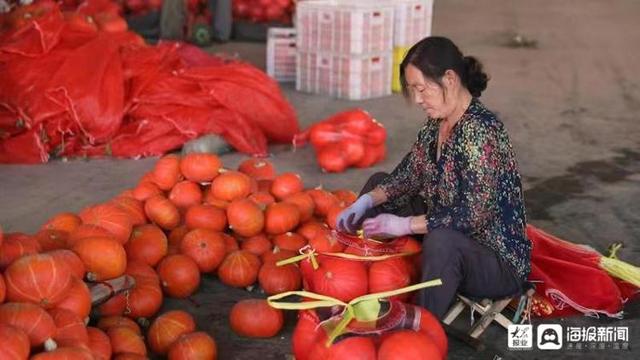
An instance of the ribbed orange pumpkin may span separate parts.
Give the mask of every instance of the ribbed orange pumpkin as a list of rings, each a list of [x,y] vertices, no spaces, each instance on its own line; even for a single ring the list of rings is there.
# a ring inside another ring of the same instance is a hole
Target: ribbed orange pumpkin
[[[275,169],[272,163],[265,159],[255,158],[250,158],[245,160],[239,165],[238,170],[239,171],[254,178],[258,180],[270,180],[274,179],[276,174]]]
[[[264,290],[266,294],[271,295],[289,291],[298,290],[301,286],[301,275],[297,266],[292,264],[282,266],[278,266],[273,262],[269,262],[262,265],[258,277],[260,286]]]
[[[251,192],[252,189],[250,177],[237,171],[227,171],[216,177],[211,184],[211,195],[216,198],[227,201],[231,201],[247,197]]]
[[[384,339],[378,350],[378,360],[385,360],[420,359],[432,359],[437,360],[443,358],[434,342],[430,339],[428,335],[422,333],[409,330],[401,330],[388,335]]]
[[[121,293],[114,296],[109,299],[104,303],[98,306],[95,310],[95,314],[100,317],[111,316],[119,316],[123,315],[127,307],[127,303],[128,301],[124,293]]]
[[[214,154],[198,153],[190,153],[183,157],[180,166],[181,171],[186,179],[196,182],[208,182],[212,180],[217,176],[222,163],[218,156]]]
[[[70,347],[77,346],[88,346],[89,340],[85,324],[81,318],[75,313],[66,309],[52,309],[48,311],[54,321],[57,330],[53,338],[59,347],[70,346]]]
[[[321,230],[317,232],[315,237],[309,241],[309,245],[318,252],[342,252],[346,246],[341,243],[334,237],[330,231],[323,231]]]
[[[72,275],[80,279],[84,278],[86,270],[84,264],[77,254],[70,250],[66,249],[58,249],[46,253],[51,256],[59,262],[63,264],[68,267]]]
[[[107,203],[94,206],[85,209],[79,214],[84,224],[90,224],[102,227],[110,232],[114,238],[116,240],[122,244],[126,243],[128,241],[132,227],[132,221],[127,212],[117,205]]]
[[[127,353],[120,353],[113,357],[113,360],[147,360],[149,359],[145,356],[139,354]]]
[[[180,169],[180,157],[173,154],[162,156],[156,163],[152,173],[153,182],[162,190],[169,190],[180,180],[182,175]]]
[[[78,347],[62,347],[50,352],[45,352],[37,354],[30,359],[32,360],[94,360],[93,356],[89,349]]]
[[[141,181],[133,190],[133,194],[134,198],[140,201],[145,201],[150,198],[156,195],[161,195],[162,191],[156,184],[150,181]]]
[[[262,208],[267,206],[275,202],[275,199],[270,193],[266,192],[257,192],[252,194],[247,198],[250,200],[260,207]]]
[[[110,328],[117,327],[127,327],[134,331],[136,334],[140,335],[142,334],[141,330],[139,326],[136,322],[129,318],[121,316],[109,316],[105,317],[101,317],[98,322],[97,325],[98,328],[106,333]]]
[[[72,233],[82,222],[79,216],[73,213],[68,212],[64,212],[56,215],[45,222],[41,228],[41,230],[54,230],[63,231],[68,233]]]
[[[166,236],[162,230],[157,226],[152,224],[145,224],[134,227],[129,241],[125,246],[128,260],[136,260],[141,261],[151,266],[156,266],[159,261],[165,256],[167,255],[168,245],[168,241]]]
[[[69,235],[67,232],[56,230],[40,230],[33,236],[39,244],[41,251],[47,251],[59,249],[64,249],[68,246],[67,242]]]
[[[6,296],[6,284],[3,276],[1,272],[0,274],[0,303],[1,305],[4,301]]]
[[[233,331],[240,336],[255,338],[266,338],[275,336],[281,329],[283,325],[283,315],[281,310],[270,307],[265,299],[246,299],[236,303],[231,310],[230,317],[230,324]]]
[[[194,260],[185,255],[179,254],[168,256],[161,261],[157,267],[157,271],[160,278],[163,290],[170,296],[177,298],[184,298],[194,293],[197,289],[200,283],[200,274],[198,266]]]
[[[316,236],[319,231],[325,231],[329,230],[326,224],[320,222],[315,220],[311,220],[304,223],[297,229],[297,233],[301,235],[308,241],[312,240]]]
[[[339,190],[335,190],[331,193],[337,197],[339,201],[344,202],[347,206],[351,204],[357,200],[357,194],[354,192],[350,190],[344,189],[337,189]]]
[[[105,237],[92,237],[79,240],[72,249],[82,260],[87,271],[87,279],[91,281],[99,281],[112,279],[121,276],[124,272],[126,268],[126,253],[122,245],[111,238]]]
[[[317,342],[326,343],[326,333],[323,328],[318,325],[320,321],[313,310],[301,310],[298,314],[298,319],[291,338],[292,348],[295,359],[304,360],[308,360],[312,349]]]
[[[411,279],[409,269],[410,266],[405,258],[397,258],[399,257],[372,262],[369,268],[369,292],[374,293],[393,290],[405,287],[411,284]],[[405,301],[409,298],[410,293],[406,293],[390,298]]]
[[[56,304],[56,309],[66,309],[75,312],[81,319],[85,319],[90,313],[92,304],[91,299],[91,295],[86,283],[81,280],[81,278],[74,277],[72,280],[72,284],[68,291],[67,291],[63,300]]]
[[[320,188],[316,188],[308,191],[307,193],[311,196],[314,201],[315,205],[315,214],[320,217],[324,218],[332,207],[339,202],[336,196],[331,193]]]
[[[274,245],[275,246],[283,250],[288,250],[296,252],[307,244],[307,240],[300,234],[291,232],[286,233],[274,236],[272,240]]]
[[[168,239],[168,244],[170,248],[174,247],[179,250],[180,245],[184,237],[184,236],[191,230],[186,227],[186,225],[180,225],[172,230],[169,234]]]
[[[131,197],[117,197],[112,200],[112,203],[117,205],[129,214],[130,219],[133,226],[144,224],[148,221],[144,210],[144,202]]]
[[[289,196],[303,191],[304,187],[303,181],[299,175],[295,173],[290,172],[286,172],[276,177],[272,182],[270,190],[271,194],[275,196],[277,200],[282,200]]]
[[[147,351],[145,345],[143,337],[129,327],[121,326],[114,326],[116,327],[111,327],[106,331],[111,343],[113,355],[124,353],[130,353],[145,356],[147,355]]]
[[[226,210],[229,204],[229,201],[219,199],[215,197],[214,197],[213,193],[210,188],[206,188],[203,193],[204,199],[203,203],[207,205],[210,205],[220,209]]]
[[[64,264],[59,262],[53,257],[47,254],[37,254],[25,256],[13,262],[6,270],[4,275],[6,279],[7,291],[7,300],[17,302],[29,302],[37,304],[45,308],[52,308],[65,297],[72,284],[72,276],[68,267]]]
[[[0,323],[0,359],[17,360],[27,359],[30,352],[30,344],[29,339],[25,332],[11,325]]]
[[[273,182],[273,180],[258,180],[257,183],[257,188],[255,192],[263,192],[270,193],[271,189],[271,186]]]
[[[415,306],[416,310],[420,312],[420,320],[419,329],[414,329],[426,334],[430,337],[437,347],[443,359],[446,359],[448,352],[448,338],[439,319],[434,316],[431,312],[419,306]]]
[[[82,224],[70,235],[67,241],[69,248],[73,247],[79,240],[90,237],[112,237],[112,234],[104,228],[95,225],[87,224]]]
[[[222,236],[225,242],[226,252],[227,254],[236,251],[240,249],[239,246],[238,242],[236,238],[228,234],[222,232]]]
[[[346,204],[343,202],[341,202],[331,207],[326,216],[325,221],[328,225],[330,228],[335,229],[337,228],[337,219],[341,212],[346,208]]]
[[[187,208],[191,206],[202,203],[203,195],[199,185],[191,181],[186,180],[178,183],[172,188],[168,198],[179,208]]]
[[[300,212],[300,221],[305,222],[309,220],[314,215],[315,204],[313,200],[310,195],[305,192],[300,192],[289,196],[282,201],[286,202],[291,203],[297,206]]]
[[[376,360],[376,346],[373,339],[374,338],[362,336],[353,336],[333,343],[330,347],[326,347],[326,342],[317,342],[310,348],[308,360],[331,360],[335,359],[346,360]]]
[[[212,272],[220,265],[226,254],[226,247],[224,239],[220,233],[209,229],[194,229],[185,235],[181,243],[180,248],[181,253],[188,256],[194,260],[198,266],[200,272],[205,273]]]
[[[357,297],[367,294],[368,290],[368,276],[365,264],[362,262],[337,258],[323,257],[320,261],[320,266],[313,274],[313,288],[311,291],[338,299],[342,301],[347,302]]]
[[[36,239],[28,235],[21,233],[9,233],[4,235],[4,239],[0,247],[0,270],[4,269],[17,259],[25,255],[36,254],[40,251],[40,246]]]
[[[45,344],[49,348],[56,343],[53,340],[56,330],[55,323],[51,317],[44,309],[37,305],[29,303],[5,303],[0,306],[0,324],[5,324],[13,326],[25,332],[28,337],[32,347],[36,347]]]
[[[180,310],[173,310],[160,315],[151,325],[147,337],[149,346],[154,353],[163,355],[167,353],[170,347],[181,335],[193,332],[196,328],[195,322],[192,316],[187,312]]]
[[[261,262],[259,258],[254,254],[244,250],[240,250],[229,253],[218,269],[218,275],[221,281],[225,284],[236,287],[246,287],[256,282]]]
[[[260,257],[263,254],[272,250],[273,246],[272,242],[263,234],[258,234],[258,235],[250,237],[246,239],[241,242],[241,249],[248,251]]]
[[[125,273],[134,277],[135,281],[135,287],[129,293],[127,304],[128,311],[125,315],[134,319],[143,318],[149,318],[155,315],[161,308],[163,300],[163,296],[159,278],[156,272],[148,264],[138,261],[132,261],[127,264]]]
[[[205,228],[217,231],[222,231],[225,229],[227,222],[226,214],[224,210],[218,208],[211,205],[196,205],[190,207],[187,211],[185,217],[185,224],[190,229],[201,228]]]
[[[96,360],[107,360],[111,359],[112,352],[110,340],[104,331],[94,327],[87,327],[87,331],[89,340],[89,348],[93,355]]]
[[[265,231],[269,234],[275,235],[285,233],[292,230],[297,227],[300,221],[300,213],[296,205],[284,202],[275,203],[268,206],[265,212]]]
[[[295,251],[281,249],[275,246],[272,251],[264,253],[261,257],[262,263],[276,263],[281,260],[287,259],[298,255],[298,251],[294,252]]]
[[[242,199],[231,202],[227,208],[226,213],[230,228],[237,234],[245,237],[249,237],[257,235],[263,230],[265,221],[262,209],[252,201],[248,199]]]
[[[169,348],[168,357],[169,360],[213,360],[217,359],[217,345],[213,338],[204,332],[193,332],[193,333],[181,335]]]
[[[178,226],[180,222],[180,214],[177,207],[163,195],[155,195],[146,200],[145,205],[145,212],[150,221],[156,224],[166,230],[170,230]]]

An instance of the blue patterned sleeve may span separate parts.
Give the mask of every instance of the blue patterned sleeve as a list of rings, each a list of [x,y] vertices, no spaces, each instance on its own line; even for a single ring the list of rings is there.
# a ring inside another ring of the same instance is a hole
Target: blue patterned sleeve
[[[497,136],[495,129],[484,126],[479,122],[471,122],[463,130],[463,135],[459,143],[453,144],[455,148],[455,159],[453,172],[459,174],[459,196],[452,206],[445,208],[427,218],[427,226],[429,231],[438,228],[450,228],[471,236],[483,229],[493,215],[497,197],[496,191],[498,180],[498,166]]]

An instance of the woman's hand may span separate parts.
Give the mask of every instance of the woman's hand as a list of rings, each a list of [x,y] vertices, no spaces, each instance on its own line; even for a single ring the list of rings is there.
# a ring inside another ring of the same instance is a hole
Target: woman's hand
[[[338,215],[337,222],[337,228],[339,231],[351,234],[355,234],[359,227],[360,222],[366,211],[374,206],[373,198],[369,194],[365,194],[359,198],[351,205],[345,209]]]
[[[411,225],[412,217],[401,217],[391,214],[381,214],[376,217],[368,219],[364,221],[363,226],[364,234],[365,238],[385,239],[398,237],[413,233]]]

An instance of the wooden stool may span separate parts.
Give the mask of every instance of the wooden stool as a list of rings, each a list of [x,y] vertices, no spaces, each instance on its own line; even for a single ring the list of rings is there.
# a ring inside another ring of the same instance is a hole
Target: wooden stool
[[[502,311],[512,302],[514,298],[520,298],[520,304],[522,305],[524,301],[528,301],[535,291],[534,286],[530,283],[525,283],[522,294],[500,299],[483,299],[479,301],[475,301],[459,294],[457,296],[457,301],[449,310],[445,315],[442,321],[444,324],[449,325],[459,316],[466,306],[470,307],[472,311],[477,311],[482,317],[472,325],[467,334],[472,338],[477,339],[487,329],[491,322],[495,321],[506,329],[513,323],[518,323],[521,315],[524,309],[523,306],[519,306],[513,320],[508,318],[502,314]]]

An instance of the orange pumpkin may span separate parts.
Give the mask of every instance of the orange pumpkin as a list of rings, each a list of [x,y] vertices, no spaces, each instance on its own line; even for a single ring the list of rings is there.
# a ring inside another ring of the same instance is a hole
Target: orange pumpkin
[[[87,331],[83,320],[75,312],[65,309],[50,309],[49,313],[54,321],[57,329],[54,337],[53,338],[58,346],[88,346],[89,340]]]
[[[342,252],[346,246],[341,243],[334,237],[330,231],[318,231],[315,237],[309,241],[309,245],[318,252]]]
[[[188,180],[196,182],[210,182],[217,176],[222,165],[222,163],[218,156],[214,154],[200,153],[190,153],[183,157],[180,167],[182,173]]]
[[[232,252],[236,251],[240,249],[238,242],[236,238],[228,234],[223,233],[221,234],[225,242],[226,253],[228,254]]]
[[[3,276],[1,272],[0,274],[0,303],[1,305],[4,301],[6,296],[6,284]]]
[[[263,230],[265,221],[262,209],[252,201],[248,199],[241,199],[232,202],[228,207],[226,213],[230,228],[237,234],[245,237],[249,237],[257,235]]]
[[[162,191],[156,184],[150,181],[141,181],[133,190],[133,194],[134,198],[140,201],[145,201],[150,198],[156,195],[161,195]]]
[[[286,250],[276,247],[275,246],[273,250],[265,253],[261,257],[262,263],[276,263],[281,260],[287,259],[298,255],[298,253],[290,250]]]
[[[235,287],[246,287],[251,285],[256,282],[261,262],[257,255],[244,250],[239,250],[231,253],[224,259],[218,270],[218,275],[220,279],[224,284]]]
[[[267,338],[275,336],[281,330],[284,321],[282,311],[269,306],[266,300],[260,299],[246,299],[236,303],[231,310],[230,317],[230,324],[233,331],[240,336],[255,338]]]
[[[149,359],[145,356],[139,354],[127,353],[119,353],[112,359],[115,360],[147,360]]]
[[[161,229],[155,225],[151,224],[147,224],[134,227],[129,241],[125,246],[128,260],[139,260],[151,266],[156,266],[159,261],[167,254],[168,244],[167,237]]]
[[[335,342],[329,347],[326,346],[326,342],[318,341],[309,349],[309,360],[339,359],[344,360],[376,360],[376,345],[372,337],[358,336],[352,336]]]
[[[6,270],[4,275],[6,279],[7,289],[7,298],[9,301],[22,302],[30,302],[40,305],[45,308],[52,308],[65,297],[72,284],[72,276],[68,267],[51,256],[47,254],[37,254],[25,256],[13,262]]]
[[[252,194],[247,198],[250,200],[260,207],[263,208],[275,202],[275,199],[270,193],[266,192],[257,192]]]
[[[107,360],[111,359],[112,352],[110,340],[104,331],[94,327],[87,327],[87,331],[89,340],[89,348],[93,355],[96,360]]]
[[[180,310],[173,310],[160,315],[151,325],[147,337],[149,346],[154,353],[164,355],[169,351],[169,347],[182,335],[194,332],[196,328],[195,322],[192,316],[187,312]]]
[[[180,245],[184,237],[190,230],[186,225],[181,225],[171,230],[168,237],[168,246],[170,250],[173,249],[179,253]],[[169,250],[169,254],[172,254]]]
[[[204,332],[193,332],[193,333],[181,335],[169,348],[168,357],[169,360],[213,360],[217,359],[217,345],[213,338]]]
[[[4,235],[4,239],[0,247],[0,269],[4,269],[20,257],[27,255],[36,254],[40,252],[40,246],[36,239],[28,235],[21,233],[10,233]]]
[[[180,162],[180,157],[173,154],[169,154],[159,159],[154,168],[152,174],[153,182],[162,190],[168,191],[181,179]]]
[[[238,170],[239,171],[254,178],[258,180],[271,180],[275,178],[275,169],[272,163],[265,159],[257,158],[250,158],[245,160],[239,165]]]
[[[346,208],[346,204],[342,202],[332,206],[330,210],[329,210],[325,219],[325,221],[329,226],[330,228],[335,229],[337,228],[337,219],[341,212]]]
[[[307,192],[312,198],[315,204],[315,214],[320,217],[325,218],[331,208],[335,205],[339,203],[337,197],[331,193],[320,188],[315,188]]]
[[[270,240],[263,234],[258,234],[260,235],[253,236],[246,239],[241,243],[241,249],[248,251],[258,256],[260,256],[265,253],[271,251],[273,246]]]
[[[366,267],[363,262],[329,257],[323,257],[317,270],[313,272],[313,287],[312,291],[320,294],[329,296],[347,302],[357,297],[367,294],[368,290],[368,276]]]
[[[56,230],[71,233],[80,225],[82,221],[79,216],[73,213],[68,212],[64,212],[56,215],[45,222],[41,228],[41,230]]]
[[[273,262],[269,262],[262,265],[258,276],[259,284],[266,294],[272,295],[288,291],[298,290],[301,286],[301,275],[297,266],[292,264],[280,266],[278,266]]]
[[[332,194],[336,196],[339,201],[344,202],[347,206],[351,204],[356,201],[358,197],[356,193],[350,190],[344,189],[340,189],[332,191]]]
[[[82,224],[70,235],[67,241],[69,248],[73,247],[80,239],[91,237],[112,237],[112,234],[104,228],[94,225],[86,224]]]
[[[49,352],[43,352],[35,355],[30,359],[35,360],[94,360],[93,356],[89,349],[75,346],[76,347],[61,347]]]
[[[129,318],[121,316],[109,316],[105,317],[101,317],[98,321],[96,327],[105,332],[107,332],[110,328],[117,327],[127,327],[134,331],[134,333],[140,335],[142,334],[141,330],[139,326],[136,322]]]
[[[128,300],[124,293],[121,293],[114,296],[109,299],[104,303],[98,306],[95,310],[96,315],[101,317],[110,316],[119,316],[123,315],[128,305]]]
[[[62,264],[68,267],[72,275],[80,279],[84,278],[86,272],[84,264],[77,254],[70,250],[66,249],[61,249],[48,252],[46,253],[53,257],[57,261]]]
[[[134,319],[149,318],[155,315],[161,308],[163,300],[163,296],[159,278],[155,271],[148,265],[139,261],[132,261],[127,264],[126,274],[133,276],[135,280],[135,287],[129,291],[127,299],[127,306],[124,315]]]
[[[112,347],[112,354],[117,355],[123,353],[130,353],[145,356],[147,355],[147,351],[145,345],[143,337],[129,327],[121,326],[116,326],[114,327],[110,327],[107,331]]]
[[[443,358],[434,342],[430,339],[428,335],[419,332],[408,330],[401,330],[385,336],[380,346],[378,352],[378,360],[421,359],[432,359],[437,360]]]
[[[242,173],[235,171],[227,171],[216,177],[211,184],[211,195],[219,200],[230,201],[247,197],[251,193],[252,187],[250,177]]]
[[[56,346],[53,339],[56,331],[56,326],[50,315],[40,306],[30,303],[5,303],[0,306],[0,324],[5,324],[13,326],[25,332],[32,347],[42,346],[44,343],[48,350]]]
[[[369,268],[369,293],[375,293],[393,290],[409,286],[411,282],[411,278],[409,268],[410,266],[405,258],[398,257],[372,262]],[[409,297],[411,293],[407,293],[391,297],[391,299],[396,299],[402,301],[406,301]]]
[[[72,284],[62,301],[56,304],[56,309],[65,309],[74,312],[82,319],[84,319],[89,316],[91,310],[92,302],[90,291],[85,282],[82,281],[81,278],[74,277],[72,280]]]
[[[291,195],[284,199],[284,203],[285,202],[291,203],[297,206],[300,212],[300,221],[305,222],[311,219],[314,213],[315,205],[313,200],[310,195],[305,192],[301,192]]]
[[[91,281],[100,281],[113,279],[122,275],[126,268],[126,253],[122,245],[112,238],[102,237],[90,237],[78,241],[72,249],[80,258],[83,262],[88,273],[86,278]]]
[[[301,235],[308,241],[312,240],[316,236],[319,231],[325,231],[329,230],[326,224],[320,222],[316,220],[311,220],[304,223],[297,229],[297,233]]]
[[[273,245],[283,250],[288,250],[296,252],[307,244],[307,240],[301,235],[297,233],[288,232],[283,234],[277,235],[273,237]]]
[[[221,233],[208,229],[203,229],[195,229],[187,233],[181,243],[180,248],[181,253],[188,256],[195,261],[201,273],[213,272],[220,264],[226,255],[226,246],[225,241]]]
[[[145,205],[145,212],[150,221],[156,224],[166,230],[170,230],[178,226],[180,222],[180,214],[177,207],[163,195],[155,195],[146,200]]]
[[[292,230],[297,227],[300,221],[300,213],[297,206],[290,203],[282,202],[278,203],[275,203],[268,206],[265,212],[265,229],[268,234],[276,235],[285,233]]]
[[[27,359],[30,352],[30,345],[29,338],[24,331],[11,325],[0,323],[0,359]]]
[[[39,244],[41,251],[47,251],[59,249],[63,249],[67,248],[68,244],[67,242],[69,235],[67,232],[56,230],[41,230],[33,236]]]
[[[282,200],[292,195],[303,191],[304,187],[303,181],[299,175],[295,173],[290,172],[286,172],[276,177],[271,185],[270,192],[274,195],[277,200]]]
[[[225,211],[211,205],[196,205],[190,207],[187,211],[185,217],[185,224],[189,229],[202,228],[206,228],[215,231],[223,231],[226,227],[227,223],[227,219]]]
[[[179,254],[168,256],[161,261],[158,266],[157,271],[160,278],[163,290],[170,296],[177,298],[184,298],[189,296],[196,291],[200,283],[200,274],[198,266],[194,260],[185,255]]]
[[[114,238],[116,240],[122,244],[126,243],[128,241],[132,228],[132,221],[127,212],[117,205],[107,203],[94,206],[85,209],[79,214],[84,224],[90,224],[102,227],[110,232]]]
[[[196,183],[186,180],[188,181],[182,181],[176,184],[171,190],[169,194],[169,200],[173,202],[178,208],[187,208],[191,206],[199,204],[202,202],[203,196],[200,186]]]
[[[146,215],[144,209],[144,202],[134,198],[130,197],[117,197],[111,201],[116,205],[128,213],[133,226],[145,224],[147,221]]]

